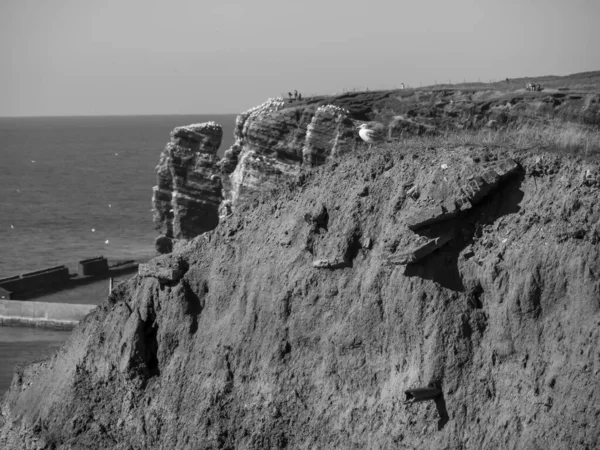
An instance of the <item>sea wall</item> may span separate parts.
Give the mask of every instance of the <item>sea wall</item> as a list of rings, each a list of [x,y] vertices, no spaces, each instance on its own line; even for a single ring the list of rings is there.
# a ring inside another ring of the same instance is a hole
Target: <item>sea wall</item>
[[[26,273],[16,276],[0,279],[0,287],[7,291],[11,292],[14,297],[26,292],[33,292],[37,290],[59,288],[65,286],[69,281],[69,272],[66,266],[63,265]]]
[[[109,269],[108,262],[105,257],[99,256],[100,257],[91,258],[79,261],[79,271],[80,275],[84,276],[93,275],[104,275],[108,273]]]
[[[97,305],[74,304],[52,303],[29,301],[7,300],[0,300],[0,325],[21,325],[60,329],[71,329],[86,315],[94,309]]]

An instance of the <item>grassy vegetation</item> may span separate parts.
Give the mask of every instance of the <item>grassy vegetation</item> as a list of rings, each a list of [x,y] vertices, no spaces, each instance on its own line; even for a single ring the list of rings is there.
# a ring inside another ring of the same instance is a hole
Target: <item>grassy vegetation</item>
[[[475,130],[447,131],[436,135],[418,136],[408,136],[391,145],[413,146],[418,148],[429,147],[443,148],[470,147],[490,147],[505,148],[515,150],[540,150],[576,154],[588,157],[600,157],[600,129],[586,125],[554,119],[543,123],[537,121],[518,125],[514,124],[502,129],[492,129],[486,128]]]

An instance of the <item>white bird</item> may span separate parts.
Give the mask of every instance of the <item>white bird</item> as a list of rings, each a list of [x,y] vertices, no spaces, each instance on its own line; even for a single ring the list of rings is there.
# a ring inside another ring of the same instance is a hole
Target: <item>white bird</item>
[[[14,227],[11,223],[11,229],[14,229]]]
[[[95,232],[95,228],[92,228],[91,231],[94,232]]]
[[[109,244],[109,240],[107,240],[106,239],[105,244]]]
[[[371,128],[366,124],[364,123],[359,126],[359,135],[361,139],[369,144],[369,151],[371,148],[372,144],[384,141],[384,137],[380,130],[376,130]]]

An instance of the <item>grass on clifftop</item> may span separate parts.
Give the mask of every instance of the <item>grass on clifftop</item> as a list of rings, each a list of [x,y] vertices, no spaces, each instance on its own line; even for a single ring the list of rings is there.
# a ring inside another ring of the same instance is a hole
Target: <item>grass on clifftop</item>
[[[556,119],[545,123],[533,122],[495,130],[487,128],[474,131],[467,130],[461,131],[451,131],[429,136],[410,136],[400,139],[400,144],[404,146],[429,147],[445,147],[452,148],[464,146],[509,148],[515,150],[538,150],[574,154],[587,157],[600,157],[600,130],[581,124],[563,121]]]

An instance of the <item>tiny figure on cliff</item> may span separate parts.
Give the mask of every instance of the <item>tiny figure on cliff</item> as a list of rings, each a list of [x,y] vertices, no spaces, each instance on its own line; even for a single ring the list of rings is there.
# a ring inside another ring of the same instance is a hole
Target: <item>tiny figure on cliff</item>
[[[302,95],[300,94],[298,94],[298,100],[301,101],[302,99]]]
[[[294,90],[294,99],[297,100],[298,96],[298,91],[296,90]]]
[[[404,83],[401,83],[401,89],[405,89],[405,87]]]
[[[292,93],[290,92],[288,92],[289,98],[290,103],[292,100]]]
[[[384,141],[384,137],[380,130],[372,128],[369,128],[368,124],[362,123],[359,128],[359,135],[363,141],[369,144],[369,151],[371,148],[372,144]]]

